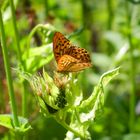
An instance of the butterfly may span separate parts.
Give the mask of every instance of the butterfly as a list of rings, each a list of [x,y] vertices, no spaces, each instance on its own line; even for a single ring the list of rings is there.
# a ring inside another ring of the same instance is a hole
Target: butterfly
[[[90,67],[92,66],[90,57],[88,52],[83,48],[77,47],[70,43],[70,42],[63,34],[59,32],[55,32],[53,39],[53,50],[55,59],[57,63],[57,71],[62,73],[67,72],[77,72]]]

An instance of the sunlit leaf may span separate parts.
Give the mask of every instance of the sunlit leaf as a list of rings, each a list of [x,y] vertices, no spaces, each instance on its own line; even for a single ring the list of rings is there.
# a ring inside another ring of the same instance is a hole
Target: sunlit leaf
[[[115,76],[119,74],[119,69],[121,68],[117,68],[115,69],[114,69],[105,73],[102,75],[98,84],[94,89],[93,93],[91,95],[87,100],[83,101],[80,108],[80,112],[82,112],[81,115],[81,121],[84,122],[92,120],[96,117],[96,111],[101,109],[103,104],[104,104],[104,89],[110,80],[112,80]]]
[[[23,56],[24,60],[25,58],[26,67],[28,72],[34,72],[38,69],[42,67],[46,64],[50,62],[52,60],[53,56],[52,50],[52,46],[51,44],[43,46],[42,47],[30,48],[29,53],[28,55],[26,51],[25,54]]]

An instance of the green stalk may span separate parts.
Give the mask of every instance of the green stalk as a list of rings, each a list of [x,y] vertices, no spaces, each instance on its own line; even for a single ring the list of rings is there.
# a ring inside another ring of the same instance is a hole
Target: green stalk
[[[89,13],[89,9],[87,5],[87,2],[85,0],[81,0],[82,12],[82,17],[83,27],[86,28],[88,27],[89,29],[89,25],[90,23],[88,22],[91,22],[91,18]],[[90,17],[90,21],[89,19]]]
[[[113,2],[112,0],[108,0],[107,3],[108,8],[107,6],[108,14],[108,29],[110,30],[112,28],[113,16],[113,10],[112,6]]]
[[[34,27],[28,36],[27,43],[27,49],[26,47],[27,55],[26,57],[28,58],[29,57],[29,53],[30,43],[31,39],[36,32],[39,28],[42,29],[40,28],[44,28],[49,31],[52,30],[50,31],[54,31],[53,25],[52,27],[50,24],[42,25],[44,24],[38,24],[38,25]]]
[[[20,67],[21,65],[24,71],[26,70],[26,68],[24,64],[21,55],[22,57],[20,46],[20,41],[19,43],[20,40],[18,31],[16,22],[15,9],[13,4],[13,0],[9,0],[10,5],[11,9],[12,17],[13,26],[15,35],[15,38],[17,50],[17,55],[20,63]],[[22,102],[22,115],[25,117],[27,114],[27,94],[26,81],[23,81],[22,85],[23,87]]]
[[[46,17],[47,19],[49,8],[48,0],[44,0],[44,4]]]
[[[85,138],[82,134],[81,136],[81,132],[80,134],[79,132],[75,130],[63,121],[62,121],[59,119],[54,117],[55,120],[67,130],[70,131],[76,135],[74,136],[77,136],[81,138],[81,139],[85,139]]]
[[[9,61],[8,57],[8,53],[6,43],[6,41],[4,27],[3,23],[1,9],[0,12],[0,26],[1,36],[2,50],[4,59],[4,63],[6,74],[8,86],[8,90],[10,98],[11,107],[13,115],[13,118],[15,126],[19,127],[17,126],[19,126],[19,122],[17,114],[17,111],[15,99],[14,91],[13,87],[11,74],[10,69]]]
[[[15,35],[15,39],[17,47],[17,53],[19,60],[21,63],[22,64],[21,52],[20,48],[19,37],[18,31],[16,23],[15,11],[13,3],[13,0],[9,0],[10,6],[11,7],[12,19],[14,29]]]
[[[25,118],[27,115],[27,94],[28,92],[26,84],[27,86],[27,82],[24,80],[22,84],[23,84],[23,88],[22,86],[23,90],[22,99],[22,114]]]
[[[128,39],[130,47],[130,48],[129,52],[131,65],[130,74],[131,89],[130,98],[129,107],[130,111],[129,122],[129,128],[130,132],[133,132],[134,130],[135,114],[135,107],[136,101],[135,96],[136,90],[135,75],[136,75],[135,70],[135,61],[133,55],[134,50],[134,46],[132,42],[131,27],[131,13],[129,12],[130,8],[129,10],[129,4],[126,0],[126,5],[127,19],[128,30],[129,30],[127,37],[128,35]]]

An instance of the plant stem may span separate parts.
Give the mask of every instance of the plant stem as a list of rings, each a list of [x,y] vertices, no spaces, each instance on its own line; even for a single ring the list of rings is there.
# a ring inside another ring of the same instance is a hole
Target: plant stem
[[[113,17],[113,10],[112,6],[113,2],[112,0],[107,0],[107,4],[108,8],[107,7],[108,13],[108,29],[109,31],[112,27]]]
[[[44,5],[45,9],[46,19],[48,17],[49,5],[48,0],[44,0]]]
[[[25,118],[27,115],[27,92],[28,92],[27,88],[26,84],[27,86],[27,82],[24,80],[22,84],[23,84],[22,87],[23,85],[22,89],[23,88],[22,101],[22,114]]]
[[[73,134],[83,139],[84,139],[86,138],[77,131],[72,128],[67,124],[63,121],[59,120],[59,119],[54,117],[56,121],[60,124],[67,130],[73,132],[71,133],[75,133]]]
[[[19,42],[20,40],[18,31],[16,21],[15,10],[13,2],[13,0],[9,0],[10,5],[11,9],[12,17],[13,26],[15,35],[15,38],[17,50],[17,54],[19,61],[20,65],[23,69],[25,72],[26,68],[24,64],[21,55],[22,57],[20,46],[20,42]],[[22,114],[25,118],[27,114],[27,94],[26,81],[24,80],[22,84],[23,89],[22,98]]]
[[[81,123],[80,116],[79,118],[79,113],[76,108],[74,112],[75,112],[75,115],[79,123]]]
[[[130,98],[129,107],[130,111],[129,122],[129,128],[130,132],[133,132],[134,130],[135,114],[135,101],[136,103],[135,94],[136,90],[135,75],[135,61],[133,56],[134,48],[132,41],[131,28],[131,13],[129,12],[130,8],[129,10],[129,4],[126,0],[126,4],[127,20],[127,24],[129,32],[128,33],[128,39],[130,47],[130,51],[129,51],[131,66],[130,73],[131,89]]]
[[[4,63],[6,74],[8,86],[8,88],[10,99],[11,107],[13,115],[15,127],[16,125],[17,127],[19,126],[19,122],[17,114],[17,110],[16,105],[14,91],[12,81],[9,62],[8,56],[8,52],[7,50],[6,41],[4,27],[3,23],[1,9],[0,11],[0,24],[1,36],[2,50],[4,59]]]
[[[19,36],[16,22],[15,11],[13,3],[13,0],[9,0],[10,6],[11,7],[12,19],[14,29],[15,35],[15,39],[17,47],[17,54],[20,62],[22,63],[21,50],[20,49]]]
[[[27,49],[26,47],[27,55],[26,57],[28,58],[29,57],[29,53],[30,43],[31,39],[36,32],[38,30],[42,28],[43,29],[50,31],[54,31],[55,30],[54,27],[49,24],[46,24],[45,26],[42,24],[38,24],[38,25],[34,27],[28,36],[27,43]]]

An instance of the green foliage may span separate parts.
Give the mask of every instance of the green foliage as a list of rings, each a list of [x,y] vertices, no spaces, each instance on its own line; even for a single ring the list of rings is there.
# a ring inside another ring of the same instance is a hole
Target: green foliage
[[[36,71],[43,66],[51,61],[53,57],[52,50],[52,46],[49,42],[51,41],[49,40],[48,40],[53,32],[54,28],[49,24],[45,25],[37,25],[32,31],[29,35],[27,43],[27,50],[23,55],[23,60],[25,64],[26,70],[27,71],[31,73],[35,72]],[[33,36],[36,32],[40,32],[38,33],[40,34],[42,38],[41,37],[42,42],[44,45],[37,47],[30,48],[30,43]]]
[[[26,68],[28,72],[32,72],[32,73],[36,71],[43,66],[51,61],[53,57],[51,46],[52,45],[43,45],[45,46],[41,46],[38,48],[31,48],[28,53],[29,53],[28,56],[28,60],[27,57],[27,53],[26,51],[24,55],[23,53],[24,57],[23,55],[23,61],[25,58],[25,62]]]
[[[31,129],[31,127],[27,119],[26,119],[22,117],[18,117],[20,125],[19,127],[15,127],[13,120],[13,116],[8,114],[2,114],[4,115],[0,115],[0,125],[5,127],[13,131],[24,134],[26,132]]]
[[[0,128],[0,139],[16,139],[12,136],[11,131],[18,132],[18,129],[25,137],[28,132],[27,139],[41,140],[48,139],[64,139],[67,129],[66,139],[73,139],[77,137],[91,137],[93,139],[102,140],[107,139],[120,140],[139,139],[140,129],[140,113],[139,109],[140,77],[140,10],[139,0],[120,0],[116,1],[110,0],[105,1],[91,0],[86,1],[82,0],[77,1],[73,0],[62,0],[58,1],[46,0],[27,1],[11,0],[0,0],[0,8],[4,25],[1,29],[4,29],[5,37],[2,41],[3,31],[0,30],[0,113],[3,117],[0,121],[1,125],[5,126],[10,130],[10,134]],[[86,49],[90,54],[92,61],[93,67],[77,74],[61,75],[54,72],[57,66],[53,57],[52,40],[55,31],[58,31],[65,35],[73,44]],[[5,56],[2,52],[6,47],[9,67],[3,61]],[[117,67],[121,67],[119,75],[106,86],[110,79],[114,78],[118,71]],[[5,70],[12,74],[9,81],[5,76]],[[33,129],[28,131],[28,123],[29,119]],[[18,119],[21,126],[13,126],[14,122],[18,123]],[[8,82],[9,82],[14,91],[8,89]],[[11,91],[15,98],[8,98]],[[19,114],[25,121],[25,125],[21,121]],[[34,91],[30,90],[29,80]],[[38,113],[38,107],[42,113]],[[108,71],[113,68],[115,71]],[[7,69],[3,68],[5,64]],[[32,91],[35,93],[33,97]],[[17,136],[18,140],[21,138]]]
[[[35,75],[35,76],[28,75],[24,75],[24,76],[30,83],[35,92],[35,96],[37,100],[43,114],[47,117],[52,117],[63,126],[68,130],[66,139],[72,139],[76,136],[86,139],[91,139],[89,134],[88,129],[91,123],[95,118],[98,112],[101,110],[104,103],[104,89],[110,80],[114,78],[119,72],[119,68],[117,68],[115,69],[103,74],[97,86],[95,87],[93,92],[88,99],[84,100],[83,101],[82,95],[83,97],[82,92],[78,86],[78,79],[74,77],[76,76],[74,75],[61,75],[56,73],[55,77],[54,79],[49,76],[44,70],[43,72],[43,76],[44,77]],[[75,134],[71,137],[69,137],[70,132],[71,133]],[[68,117],[70,120],[70,122],[67,122]]]

